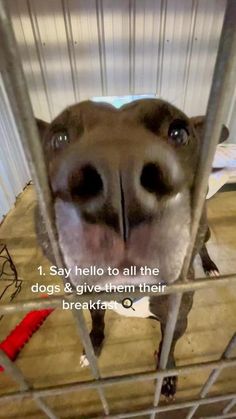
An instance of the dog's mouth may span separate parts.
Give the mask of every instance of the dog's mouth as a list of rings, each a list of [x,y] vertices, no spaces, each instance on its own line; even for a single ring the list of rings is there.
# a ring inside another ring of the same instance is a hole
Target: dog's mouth
[[[189,239],[189,217],[188,212],[180,218],[177,212],[168,213],[168,207],[162,217],[161,221],[145,222],[132,229],[129,239],[125,242],[117,232],[106,225],[86,223],[79,215],[77,210],[72,204],[58,199],[55,205],[56,222],[59,239],[59,243],[66,267],[71,270],[70,279],[74,286],[81,284],[96,284],[103,287],[110,283],[116,286],[130,284],[138,286],[144,283],[148,284],[171,283],[179,278]],[[82,270],[86,268],[86,274]],[[81,268],[76,271],[76,267]]]

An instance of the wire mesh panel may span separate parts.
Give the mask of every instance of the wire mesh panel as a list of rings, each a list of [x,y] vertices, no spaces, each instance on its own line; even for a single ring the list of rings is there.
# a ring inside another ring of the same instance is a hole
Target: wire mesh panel
[[[8,359],[4,353],[0,351],[0,362],[5,370],[20,386],[20,391],[0,396],[0,402],[33,398],[41,410],[50,418],[57,417],[51,408],[44,401],[45,397],[80,391],[86,389],[96,389],[100,399],[105,416],[112,418],[124,418],[148,415],[153,419],[157,417],[159,413],[173,411],[185,408],[189,409],[186,418],[192,418],[199,406],[224,401],[229,401],[221,417],[230,417],[230,411],[236,404],[236,394],[232,393],[211,397],[205,397],[223,369],[236,366],[236,358],[230,358],[232,351],[236,345],[236,336],[233,336],[220,360],[212,362],[200,363],[177,368],[168,369],[167,364],[175,329],[182,297],[185,292],[209,288],[222,287],[233,282],[235,275],[225,275],[214,281],[203,279],[189,283],[187,278],[198,228],[205,199],[208,179],[216,146],[217,145],[226,111],[230,104],[230,94],[235,84],[236,64],[236,1],[228,0],[219,48],[208,105],[203,144],[195,178],[191,238],[182,273],[182,282],[168,286],[164,294],[170,295],[170,302],[158,370],[154,372],[147,372],[116,377],[101,378],[97,360],[82,311],[78,310],[73,311],[80,338],[84,346],[94,380],[39,389],[33,389],[25,379],[21,371]],[[13,110],[24,147],[26,151],[33,178],[39,198],[40,207],[45,223],[56,263],[58,267],[63,267],[63,262],[57,241],[52,214],[51,196],[46,173],[46,169],[41,145],[34,120],[12,29],[5,6],[5,2],[0,0],[0,31],[2,43],[1,56],[1,69],[9,99]],[[109,407],[104,388],[120,383],[152,380],[156,380],[153,405],[146,409],[128,413],[110,414]],[[189,401],[163,406],[159,404],[162,384],[164,378],[211,368],[212,371],[200,392],[199,398]],[[0,314],[4,314],[48,307],[60,307],[63,298],[69,301],[78,300],[83,301],[90,299],[96,300],[96,295],[83,295],[79,297],[74,294],[37,301],[33,300],[12,304],[5,304],[0,307]],[[121,299],[121,294],[100,294],[98,298],[106,300],[113,299],[117,296]],[[142,295],[152,295],[152,293],[142,293]]]

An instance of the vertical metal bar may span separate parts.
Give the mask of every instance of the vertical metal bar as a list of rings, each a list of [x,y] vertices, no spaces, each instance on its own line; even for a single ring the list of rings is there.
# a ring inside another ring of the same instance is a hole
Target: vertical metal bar
[[[6,1],[0,0],[0,31],[1,47],[0,51],[1,57],[1,70],[3,74],[3,78],[10,103],[14,112],[15,119],[19,130],[21,140],[26,151],[30,168],[38,195],[38,201],[45,224],[55,260],[58,267],[63,267],[63,262],[58,245],[55,227],[53,223],[51,198],[43,152],[36,125],[29,97],[16,42],[8,13],[6,7]],[[97,363],[86,326],[81,328],[81,338],[83,342],[86,342],[85,349],[88,359],[92,366],[98,370]],[[103,389],[99,389],[99,394],[106,414],[108,410]],[[81,322],[83,317],[81,312],[79,316]]]
[[[7,356],[0,348],[0,363],[4,368],[5,372],[15,381],[19,384],[21,391],[27,390],[31,389],[29,384],[24,377],[21,371]],[[53,412],[46,404],[43,400],[36,396],[34,399],[39,408],[51,419],[58,419],[58,418]]]
[[[182,274],[184,281],[187,277],[189,268],[193,252],[206,194],[208,177],[209,177],[216,147],[219,139],[226,112],[230,105],[230,93],[235,85],[236,63],[236,29],[235,25],[236,17],[236,4],[235,0],[227,0],[226,8],[215,67],[207,109],[207,115],[204,132],[201,155],[200,156],[198,170],[196,174],[193,201],[193,220],[191,234],[191,239],[187,254],[184,263]],[[204,397],[217,378],[220,372],[218,369],[211,373],[208,380],[200,393],[201,397]],[[186,419],[192,418],[199,405],[195,404],[187,415]],[[231,349],[231,343],[228,349],[224,355],[228,356]]]
[[[203,387],[200,395],[202,396],[200,397],[205,397],[208,392],[210,389],[210,388],[214,383],[218,377],[221,371],[220,367],[219,369],[217,369],[213,370],[209,377],[209,378]],[[229,358],[231,353],[234,349],[236,346],[236,334],[234,334],[226,348],[223,354],[221,359],[227,359]]]
[[[233,398],[228,405],[224,408],[223,413],[223,414],[227,414],[236,404],[236,398]]]
[[[45,413],[45,415],[51,419],[59,419],[59,417],[55,415],[50,407],[41,399],[37,397],[34,397],[35,402],[40,409]]]
[[[97,361],[91,341],[90,337],[88,333],[86,324],[84,316],[81,310],[73,310],[74,317],[77,324],[77,325],[82,342],[86,351],[86,355],[89,362],[90,366],[91,369],[95,379],[99,380],[100,376],[99,369],[97,365]],[[109,408],[105,395],[104,390],[100,385],[97,389],[98,392],[102,403],[105,414],[108,415],[109,413]]]
[[[211,89],[208,102],[204,135],[201,144],[201,153],[195,179],[195,183],[193,199],[193,218],[190,244],[188,250],[185,260],[182,273],[183,278],[186,279],[191,260],[203,207],[205,200],[209,176],[211,171],[212,163],[216,147],[219,140],[223,122],[230,104],[230,92],[232,92],[235,86],[236,70],[236,0],[227,0],[226,10],[219,45]]]
[[[178,317],[180,305],[181,304],[182,294],[175,294],[170,297],[170,305],[168,310],[168,314],[166,326],[164,334],[159,365],[160,370],[166,368],[170,351],[176,325]],[[159,378],[157,381],[154,397],[153,408],[157,407],[159,402],[163,380],[163,378]],[[152,413],[149,419],[155,419],[157,413]]]
[[[235,0],[228,0],[226,10],[218,51],[211,89],[207,109],[207,116],[205,125],[203,142],[197,171],[195,181],[193,199],[193,219],[191,231],[191,239],[183,266],[182,275],[185,280],[188,274],[200,220],[206,195],[208,180],[217,143],[218,143],[226,111],[230,104],[229,92],[233,89],[235,83],[236,65],[236,32],[235,28],[236,14],[236,4]],[[165,345],[162,349],[164,363],[160,366],[165,369],[174,333],[174,328],[177,320],[179,307],[181,300],[181,295],[179,295],[177,300],[173,305],[174,316],[168,320],[164,338]],[[161,390],[162,380],[158,380],[154,400],[154,407],[158,406]],[[151,419],[155,419],[155,413],[152,413]]]
[[[2,365],[3,366],[5,371],[11,378],[19,384],[20,388],[20,390],[25,391],[23,390],[28,390],[30,387],[28,383],[25,379],[22,373],[18,367],[10,360],[2,349],[0,349],[0,365]]]
[[[51,222],[51,197],[48,183],[47,174],[42,148],[37,129],[23,72],[16,42],[8,13],[7,12],[5,0],[0,0],[0,37],[1,41],[0,58],[1,71],[3,76],[4,84],[8,95],[8,99],[12,108],[22,144],[26,153],[32,177],[39,197],[38,201],[45,223],[52,248],[58,266],[61,266],[61,256],[56,241],[55,231]]]
[[[215,382],[220,374],[222,370],[221,368],[215,368],[210,374],[207,380],[203,386],[199,396],[203,399],[207,394],[212,386]],[[234,334],[227,346],[221,358],[222,359],[227,359],[229,358],[232,351],[235,348],[236,344],[236,334]],[[186,417],[186,419],[191,419],[195,413],[199,406],[198,402],[196,405],[192,407]]]

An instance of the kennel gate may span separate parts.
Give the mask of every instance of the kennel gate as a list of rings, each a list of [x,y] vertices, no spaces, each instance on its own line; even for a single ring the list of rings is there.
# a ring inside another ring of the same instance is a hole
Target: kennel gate
[[[78,331],[86,353],[94,379],[92,380],[48,387],[37,390],[29,385],[18,367],[6,356],[4,352],[0,350],[0,362],[6,373],[12,377],[20,386],[21,390],[0,396],[0,402],[5,402],[27,398],[33,399],[48,418],[55,419],[59,418],[44,401],[44,397],[59,395],[89,389],[97,389],[104,412],[104,416],[113,419],[127,418],[150,415],[150,419],[155,419],[159,412],[177,411],[184,408],[189,408],[186,419],[191,419],[199,406],[224,401],[229,401],[227,405],[217,417],[224,418],[236,417],[236,412],[229,412],[236,404],[236,393],[232,393],[210,397],[205,397],[223,369],[236,366],[236,358],[231,357],[232,350],[236,347],[236,332],[229,342],[220,360],[167,369],[166,367],[182,297],[185,292],[225,286],[231,284],[236,274],[224,275],[215,280],[202,278],[190,282],[186,282],[186,276],[189,266],[203,206],[212,163],[225,115],[230,103],[230,93],[235,85],[236,65],[236,0],[227,0],[226,8],[207,109],[207,116],[205,125],[203,146],[195,179],[193,199],[193,219],[191,233],[191,242],[184,262],[182,274],[182,281],[168,286],[164,294],[170,295],[170,304],[159,364],[159,370],[152,372],[146,372],[107,378],[101,378],[99,369],[83,314],[79,309],[73,311]],[[1,69],[10,104],[13,110],[23,146],[25,148],[33,180],[38,194],[39,202],[56,262],[58,267],[63,267],[62,261],[55,234],[55,229],[51,215],[51,198],[46,175],[45,164],[42,149],[34,119],[16,43],[7,9],[5,0],[0,0],[0,38],[2,42],[1,55]],[[108,403],[104,392],[104,388],[120,383],[152,380],[156,379],[153,405],[148,408],[127,413],[110,414]],[[202,388],[199,397],[189,401],[176,403],[164,406],[159,405],[162,383],[165,377],[196,372],[211,368],[211,373]],[[9,304],[5,304],[0,307],[0,315],[39,309],[60,307],[62,299],[72,302],[75,298],[74,294],[58,297],[50,297],[45,300],[31,300]],[[126,294],[115,293],[109,294],[99,293],[99,298],[105,301],[114,298],[117,294],[120,298]],[[76,296],[76,301],[86,301],[91,299],[91,295]],[[146,291],[142,296],[154,294]],[[140,292],[136,291],[133,295],[140,296]],[[95,294],[93,301],[97,299]]]

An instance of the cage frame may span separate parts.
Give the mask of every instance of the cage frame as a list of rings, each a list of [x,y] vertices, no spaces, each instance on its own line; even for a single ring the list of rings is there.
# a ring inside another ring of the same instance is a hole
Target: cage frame
[[[226,348],[220,360],[167,369],[167,363],[178,315],[182,297],[185,292],[232,284],[236,274],[220,276],[217,280],[203,279],[187,282],[187,275],[190,264],[197,232],[204,203],[208,180],[215,151],[220,135],[222,124],[230,104],[230,93],[235,83],[236,65],[236,0],[227,0],[225,14],[207,108],[207,116],[204,131],[204,139],[194,183],[192,224],[191,229],[191,239],[183,266],[182,281],[168,286],[165,293],[170,295],[170,303],[158,370],[154,372],[145,372],[137,374],[129,374],[117,377],[101,378],[100,372],[82,310],[73,310],[74,315],[79,335],[84,347],[94,379],[89,381],[34,390],[26,380],[21,370],[1,350],[0,355],[0,361],[8,375],[12,377],[20,386],[19,391],[1,395],[0,402],[21,399],[28,397],[33,399],[41,411],[45,413],[47,417],[54,419],[58,418],[55,412],[46,403],[43,398],[49,395],[63,394],[73,391],[78,391],[88,388],[93,388],[97,390],[105,416],[114,419],[128,418],[145,415],[150,415],[150,419],[155,419],[159,412],[172,411],[185,408],[189,408],[186,419],[191,419],[200,405],[211,403],[216,403],[220,401],[230,401],[218,417],[224,418],[231,417],[234,412],[230,413],[236,402],[236,393],[225,394],[211,397],[205,397],[223,369],[232,366],[236,366],[236,358],[230,358],[231,351],[236,347],[236,333],[232,338]],[[5,0],[0,0],[0,34],[2,42],[1,59],[1,69],[6,90],[13,111],[20,136],[25,151],[38,196],[38,200],[41,212],[44,219],[48,235],[57,266],[63,267],[62,259],[56,236],[56,232],[52,216],[51,198],[42,149],[34,119],[20,58],[7,9]],[[156,383],[153,404],[150,408],[138,410],[127,413],[111,414],[104,390],[105,386],[111,386],[123,382],[142,381],[156,379]],[[198,398],[165,406],[160,406],[161,387],[164,378],[168,376],[194,372],[203,369],[211,368],[211,373],[202,388]],[[13,304],[5,304],[0,307],[0,314],[6,314],[49,307],[59,307],[63,298],[70,300],[75,299],[74,295],[56,297],[51,297],[44,301],[30,300]],[[110,294],[99,294],[99,298],[106,300],[113,298],[118,294],[121,299],[121,294],[114,293]],[[83,301],[91,298],[91,295],[76,296],[76,301]],[[142,296],[149,295],[157,295],[153,293],[142,293]],[[96,296],[92,296],[95,301]]]

